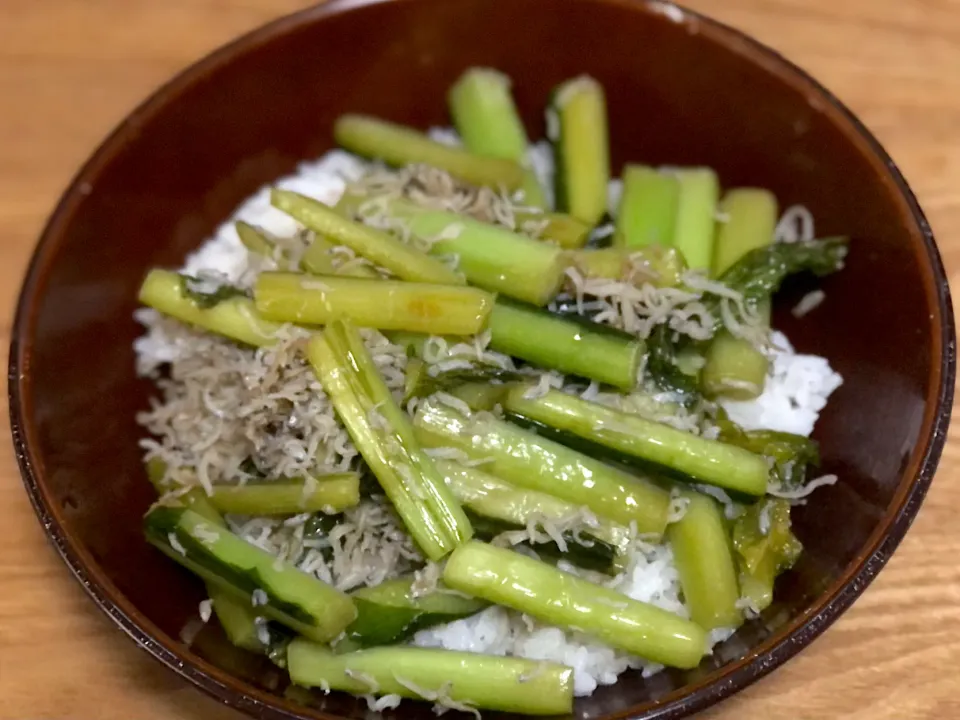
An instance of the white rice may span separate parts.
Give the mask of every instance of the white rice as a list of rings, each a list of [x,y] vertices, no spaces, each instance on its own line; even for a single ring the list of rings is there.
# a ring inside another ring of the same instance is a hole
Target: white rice
[[[492,607],[472,617],[418,632],[412,641],[415,645],[559,662],[575,669],[575,694],[588,696],[600,685],[615,684],[618,675],[631,668],[640,669],[646,677],[659,671],[662,666],[617,651],[584,635],[541,624],[528,617],[500,607]],[[771,373],[762,396],[750,402],[722,401],[731,418],[746,429],[774,429],[808,436],[830,395],[843,381],[823,357],[797,354],[782,333],[772,334]],[[293,219],[269,205],[269,188],[264,187],[244,202],[201,248],[187,258],[185,270],[191,274],[206,270],[222,273],[232,282],[241,282],[253,262],[235,232],[234,221],[242,220],[283,238],[302,230]],[[678,575],[669,545],[651,546],[638,542],[631,556],[628,571],[614,579],[606,578],[602,581],[633,599],[650,603],[687,618],[688,612],[682,601]],[[370,165],[346,152],[335,150],[315,161],[302,163],[295,174],[281,179],[275,184],[331,204],[338,200],[347,182],[358,179]],[[176,341],[163,335],[161,327],[137,341],[135,347],[140,367],[155,367],[178,356]],[[242,531],[249,540],[278,555],[286,551],[279,546],[276,523],[252,519]],[[794,208],[780,225],[778,234],[786,241],[801,239],[809,233],[808,215]],[[528,162],[542,181],[553,177],[553,162],[547,142],[533,145]],[[335,580],[315,549],[310,551],[300,567],[329,581]],[[622,188],[616,179],[609,186],[610,211],[616,210]],[[450,130],[433,129],[430,134],[436,139],[453,144],[460,142]],[[721,629],[710,634],[710,646],[729,637],[731,630]],[[151,326],[156,316],[152,310],[140,310],[137,317]],[[395,700],[389,696],[378,701],[377,710],[395,706]],[[355,586],[357,578],[341,579],[336,583],[342,587]],[[550,376],[543,384],[556,386],[556,379]],[[267,640],[266,625],[258,626]],[[254,595],[253,604],[262,599]]]
[[[832,369],[826,359],[818,356],[797,354],[783,333],[773,332],[772,337],[770,376],[760,397],[752,401],[722,400],[721,404],[726,410],[733,421],[747,430],[769,429],[809,436],[820,413],[830,396],[842,383],[842,377]]]

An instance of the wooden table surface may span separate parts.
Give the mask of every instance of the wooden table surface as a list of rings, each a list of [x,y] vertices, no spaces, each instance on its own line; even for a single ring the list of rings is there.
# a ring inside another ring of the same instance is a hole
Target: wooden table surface
[[[6,345],[21,275],[45,218],[80,162],[130,109],[172,74],[238,34],[309,3],[293,0],[0,0],[0,289],[0,330]],[[916,523],[887,568],[853,608],[809,649],[767,678],[703,716],[712,720],[763,718],[893,720],[960,718],[960,495],[960,430],[951,433],[936,480]],[[960,0],[726,0],[722,4],[696,0],[690,4],[750,33],[813,73],[860,115],[891,152],[919,196],[936,233],[955,290],[960,291],[960,21]],[[0,717],[4,720],[48,719],[109,720],[238,720],[239,716],[193,689],[148,657],[96,610],[46,541],[23,490],[5,427],[0,453],[0,522],[5,540],[0,545]]]

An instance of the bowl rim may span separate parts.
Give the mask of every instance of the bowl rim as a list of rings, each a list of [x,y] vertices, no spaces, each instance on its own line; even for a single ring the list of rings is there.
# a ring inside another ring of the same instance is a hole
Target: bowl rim
[[[925,288],[935,310],[930,319],[934,351],[931,370],[935,383],[927,399],[919,440],[926,440],[922,452],[914,452],[883,520],[841,576],[804,612],[744,657],[726,664],[656,700],[607,716],[611,720],[632,717],[661,720],[674,720],[711,706],[767,675],[823,633],[869,585],[889,559],[914,520],[935,473],[945,443],[951,414],[956,367],[956,341],[953,310],[947,276],[930,227],[906,180],[879,141],[842,102],[805,71],[765,44],[730,26],[666,0],[579,0],[663,16],[664,21],[686,25],[689,31],[710,35],[710,39],[805,93],[810,103],[846,127],[846,134],[870,160],[878,163],[927,253],[920,269],[926,277]],[[224,704],[257,717],[291,720],[310,717],[336,720],[339,716],[299,705],[245,683],[198,657],[185,658],[177,642],[144,617],[103,573],[92,556],[67,533],[57,508],[45,491],[40,466],[31,450],[33,429],[27,421],[30,353],[28,342],[36,312],[34,300],[44,269],[56,253],[58,238],[95,178],[142,123],[174,98],[241,54],[305,24],[365,6],[418,0],[323,0],[317,5],[283,16],[236,38],[180,71],[148,96],[116,126],[78,170],[47,221],[29,262],[18,298],[10,344],[8,376],[9,413],[15,454],[28,496],[49,540],[84,590],[114,623],[155,659]]]

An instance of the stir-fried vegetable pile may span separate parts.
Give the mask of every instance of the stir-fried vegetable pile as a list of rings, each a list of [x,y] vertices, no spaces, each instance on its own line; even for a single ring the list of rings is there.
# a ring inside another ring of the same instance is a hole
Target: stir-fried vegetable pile
[[[841,269],[848,245],[842,237],[774,243],[779,208],[771,192],[748,188],[722,189],[709,168],[658,168],[628,163],[616,207],[609,207],[610,162],[605,96],[598,82],[583,76],[558,87],[546,113],[556,161],[555,187],[548,187],[529,164],[529,144],[504,75],[472,68],[449,91],[450,112],[463,145],[438,143],[416,130],[365,116],[343,116],[333,131],[342,148],[374,161],[334,207],[288,190],[273,189],[271,203],[305,228],[296,238],[280,238],[245,222],[235,227],[254,268],[247,281],[230,284],[155,268],[142,283],[140,302],[171,318],[236,344],[256,363],[281,346],[290,354],[273,375],[308,367],[314,375],[293,394],[274,392],[293,414],[305,393],[332,405],[343,463],[330,464],[329,441],[314,443],[303,476],[275,476],[257,451],[231,471],[170,465],[175,433],[150,445],[148,473],[161,498],[145,517],[146,539],[207,582],[213,610],[233,643],[276,659],[298,685],[385,697],[421,698],[462,710],[481,708],[536,714],[567,713],[573,705],[572,669],[552,663],[405,646],[416,631],[473,615],[495,604],[595,638],[619,650],[676,668],[695,668],[708,648],[709,631],[735,627],[772,604],[775,578],[795,563],[802,548],[791,530],[790,511],[819,461],[816,442],[784,433],[742,430],[716,404],[718,398],[756,399],[767,380],[771,299],[787,276],[803,271],[823,276]],[[240,537],[233,516],[295,518],[325,554],[349,511],[378,502],[408,537],[408,546],[376,581],[346,592],[304,568],[302,551],[273,553]],[[689,619],[629,597],[603,581],[628,569],[636,543],[670,543]],[[388,382],[371,343],[403,348],[403,383]],[[282,431],[271,422],[261,429],[265,437]]]

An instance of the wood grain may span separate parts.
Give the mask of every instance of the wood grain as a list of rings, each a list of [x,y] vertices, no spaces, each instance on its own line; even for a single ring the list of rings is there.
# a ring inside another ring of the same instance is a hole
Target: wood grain
[[[296,0],[5,0],[0,5],[0,192],[0,331],[6,344],[19,280],[43,221],[72,174],[97,143],[137,102],[173,73],[236,35],[308,3]],[[916,524],[886,570],[862,598],[824,637],[778,672],[703,716],[712,720],[773,717],[819,720],[904,720],[960,717],[960,526],[954,514],[960,503],[960,430],[953,430],[937,478]],[[696,0],[690,4],[758,37],[813,73],[857,112],[897,159],[929,215],[955,288],[960,283],[960,0],[727,0],[722,5]],[[236,720],[239,716],[208,699],[159,666],[99,614],[49,546],[23,492],[5,426],[0,461],[0,525],[5,533],[0,559],[0,719]]]

